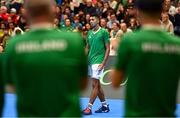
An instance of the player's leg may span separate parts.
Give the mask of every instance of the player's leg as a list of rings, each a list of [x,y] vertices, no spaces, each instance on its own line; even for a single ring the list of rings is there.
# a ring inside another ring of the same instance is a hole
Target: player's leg
[[[94,112],[97,113],[106,113],[110,111],[109,106],[106,101],[105,99],[105,95],[100,83],[100,80],[98,83],[98,96],[102,104],[102,105],[99,109]]]
[[[98,88],[98,96],[102,104],[100,108],[94,112],[98,113],[102,113],[106,112],[106,113],[110,111],[109,108],[109,106],[108,106],[106,101],[105,98],[104,92],[101,86],[100,82],[100,78],[102,75],[104,70],[103,68],[100,72],[98,69],[99,69],[99,64],[94,64],[96,65],[92,65],[93,75],[94,78],[96,78],[97,82],[96,84]]]
[[[89,102],[87,107],[84,111],[83,109],[83,114],[86,115],[91,115],[92,113],[92,109],[91,111],[94,101],[96,100],[98,93],[99,89],[98,86],[99,88],[98,84],[98,80],[96,79],[92,79],[92,89]]]

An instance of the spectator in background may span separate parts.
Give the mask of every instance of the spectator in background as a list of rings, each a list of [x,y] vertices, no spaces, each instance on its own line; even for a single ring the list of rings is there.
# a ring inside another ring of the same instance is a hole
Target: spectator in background
[[[176,35],[180,36],[180,8],[179,6],[177,14],[175,14],[174,18],[175,16],[175,24],[174,22],[175,29],[174,27],[175,33]]]
[[[9,4],[10,9],[13,8],[17,9],[15,10],[18,11],[18,14],[22,6],[23,1],[21,0],[11,0],[10,5]]]
[[[68,17],[68,19],[69,17],[72,22],[73,20],[74,14],[71,12],[70,7],[66,7],[64,10],[64,15],[65,13]]]
[[[117,6],[117,4],[118,4],[116,0],[109,0],[109,4],[111,8],[115,10]]]
[[[24,34],[24,33],[21,28],[17,27],[15,27],[13,32],[12,35],[13,36],[20,35]]]
[[[55,28],[59,28],[60,26],[59,22],[60,24],[60,22],[58,18],[54,18],[54,26]]]
[[[90,23],[90,17],[91,15],[90,14],[86,14],[85,17],[85,24]]]
[[[116,50],[118,46],[119,42],[121,39],[120,39],[122,34],[119,27],[120,27],[119,24],[119,23],[114,22],[112,28],[111,32],[110,33],[110,45],[111,43],[110,48],[110,56],[115,56],[116,54]]]
[[[118,21],[115,13],[113,13],[112,15],[111,13],[110,19],[107,23],[107,27],[110,29],[112,29],[112,26],[114,22],[117,23],[119,23],[119,21]]]
[[[1,6],[0,11],[0,18],[4,21],[6,22],[8,20],[9,14],[7,12],[7,7],[5,6]]]
[[[8,42],[10,37],[8,29],[4,29],[3,35],[0,40],[0,44],[3,48],[4,50]]]
[[[102,17],[103,18],[107,18],[108,14],[108,11],[111,9],[108,2],[104,2],[103,6]]]
[[[120,27],[119,24],[119,23],[114,22],[112,26],[112,29],[110,33],[110,38],[115,38],[119,40],[121,36],[121,31],[119,27]]]
[[[62,11],[65,11],[65,9],[67,6],[68,8],[70,4],[70,0],[63,0],[62,4],[61,5]]]
[[[100,26],[105,29],[108,29],[107,24],[107,19],[105,18],[101,18],[100,21]]]
[[[1,0],[1,4],[0,5],[2,6],[6,6],[6,1],[5,0]]]
[[[64,28],[65,26],[65,21],[68,17],[69,18],[67,14],[63,14],[61,20],[60,24],[60,28]]]
[[[65,21],[65,27],[63,28],[61,28],[61,30],[69,32],[72,32],[74,29],[72,25],[71,20],[68,18],[66,18]]]
[[[164,4],[167,5],[168,9],[169,9],[168,13],[173,16],[176,14],[176,8],[172,5],[172,1],[170,0],[164,0]]]
[[[24,32],[25,30],[25,26],[27,25],[27,21],[25,17],[23,15],[21,16],[20,16],[18,21],[18,25]]]
[[[172,23],[169,19],[168,13],[162,13],[161,18],[162,18],[161,23],[162,28],[170,34],[174,34],[174,27]]]
[[[62,16],[62,11],[61,7],[57,6],[55,6],[55,15],[57,19],[58,17],[59,21],[62,17],[61,14]]]
[[[8,29],[9,27],[8,32],[11,37],[13,33],[15,28],[15,24],[16,23],[12,22],[8,24]]]
[[[178,11],[179,6],[180,8],[180,0],[179,0],[176,7],[176,14]]]
[[[85,41],[86,42],[85,38],[86,40],[87,38],[87,34],[88,32],[91,28],[90,24],[88,22],[82,29],[82,35]],[[85,43],[85,44],[86,44],[87,43]]]
[[[84,13],[87,14],[94,15],[92,14],[96,13],[96,8],[92,6],[92,0],[86,0],[86,7],[84,9]]]
[[[96,13],[98,16],[102,16],[103,10],[103,2],[102,1],[98,1],[97,4],[96,9]]]
[[[77,14],[79,9],[78,9],[80,5],[80,3],[83,1],[79,0],[71,0],[69,4],[72,11],[74,11],[75,14]]]
[[[74,16],[74,21],[73,19],[74,23],[73,25],[74,29],[78,30],[79,28],[82,29],[82,24],[81,24],[79,19],[79,15],[75,15],[77,16]]]
[[[121,22],[124,18],[125,14],[125,10],[123,5],[120,3],[118,6],[116,14],[117,16],[117,20]]]
[[[137,22],[136,18],[131,18],[130,20],[128,29],[131,29],[132,31],[136,31],[139,27],[137,23]]]
[[[16,24],[17,24],[18,20],[17,12],[15,8],[11,8],[9,16],[10,17],[12,18],[12,22]]]
[[[127,24],[125,23],[121,23],[120,26],[121,38],[124,34],[129,33],[133,32],[132,31],[131,29],[127,28]]]
[[[85,27],[87,30],[88,32],[91,28],[91,26],[88,22],[85,26]]]

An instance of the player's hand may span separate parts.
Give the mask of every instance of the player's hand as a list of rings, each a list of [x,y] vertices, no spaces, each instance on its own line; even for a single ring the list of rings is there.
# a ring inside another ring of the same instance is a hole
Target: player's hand
[[[98,70],[101,71],[104,67],[105,65],[104,64],[100,64],[98,67]]]

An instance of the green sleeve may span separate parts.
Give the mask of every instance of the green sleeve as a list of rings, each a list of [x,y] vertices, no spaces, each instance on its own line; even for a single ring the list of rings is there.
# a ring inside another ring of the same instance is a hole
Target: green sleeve
[[[104,29],[104,33],[103,36],[105,37],[103,37],[105,44],[109,44],[110,42],[110,35],[108,31]]]
[[[130,39],[126,38],[128,37],[123,37],[121,42],[120,43],[117,53],[117,63],[116,61],[115,69],[120,70],[121,70],[125,71],[127,67],[129,59],[130,59],[130,54],[131,56],[130,52],[131,54],[130,45]]]

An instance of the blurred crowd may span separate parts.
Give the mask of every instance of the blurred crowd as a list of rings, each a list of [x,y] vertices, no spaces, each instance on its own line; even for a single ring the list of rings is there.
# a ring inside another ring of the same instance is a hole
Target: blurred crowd
[[[110,34],[110,39],[112,40],[117,39],[121,39],[124,33],[131,32],[138,30],[141,26],[141,24],[138,19],[139,19],[137,10],[134,6],[134,0],[63,0],[60,2],[56,0],[56,4],[53,6],[55,14],[54,22],[54,26],[64,31],[71,32],[78,32],[82,33],[82,35],[86,40],[86,34],[91,28],[90,23],[89,25],[90,20],[90,16],[95,14],[100,17],[100,26],[108,30]],[[29,27],[25,15],[25,11],[23,5],[23,0],[1,0],[0,15],[0,53],[4,49],[10,37],[17,35],[22,34],[29,31]],[[162,28],[172,35],[176,35],[180,36],[180,0],[165,0],[164,3],[161,17],[159,21],[160,21]],[[111,55],[116,52],[111,51]],[[43,8],[42,11],[43,13]]]

